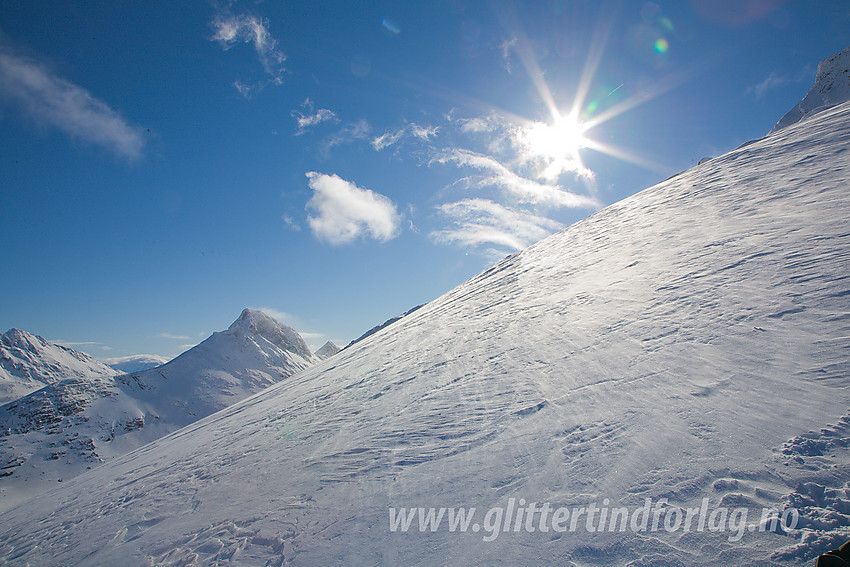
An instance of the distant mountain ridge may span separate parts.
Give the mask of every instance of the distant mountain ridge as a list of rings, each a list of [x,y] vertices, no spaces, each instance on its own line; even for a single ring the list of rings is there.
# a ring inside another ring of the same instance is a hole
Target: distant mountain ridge
[[[323,346],[318,349],[315,353],[316,356],[323,360],[332,356],[340,351],[341,349],[331,341],[327,341]]]
[[[163,365],[170,360],[167,358],[155,355],[140,354],[121,357],[111,358],[102,360],[107,365],[121,373],[127,373],[140,372]]]
[[[296,331],[259,311],[246,309],[227,330],[215,333],[200,344],[167,363],[142,372],[121,374],[88,356],[17,330],[4,335],[3,344],[12,353],[29,353],[25,365],[21,354],[16,354],[17,373],[24,376],[46,375],[55,381],[0,407],[0,510],[39,492],[52,483],[70,478],[89,468],[149,442],[249,396],[319,361]],[[53,374],[36,373],[45,366],[53,370]],[[46,362],[38,357],[40,353],[53,356]],[[59,356],[71,370],[56,364]]]
[[[52,343],[39,336],[14,328],[0,335],[0,403],[5,403],[26,395],[46,386],[69,378],[106,377],[114,376],[117,371],[86,354],[61,345]]]

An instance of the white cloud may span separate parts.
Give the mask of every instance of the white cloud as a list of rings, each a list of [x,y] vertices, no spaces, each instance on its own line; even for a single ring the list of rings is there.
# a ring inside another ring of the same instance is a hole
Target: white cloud
[[[474,248],[487,244],[491,244],[513,251],[522,249],[563,228],[562,224],[554,220],[525,211],[509,208],[490,200],[475,198],[441,205],[436,208],[451,221],[453,226],[446,229],[431,232],[429,236],[436,242],[446,244],[455,244]]]
[[[451,163],[484,171],[490,174],[476,178],[466,178],[462,180],[469,185],[478,187],[497,186],[509,191],[523,202],[527,203],[559,207],[578,208],[595,208],[599,206],[598,201],[592,197],[576,194],[565,190],[558,186],[541,183],[528,179],[517,174],[493,157],[468,150],[456,148],[448,148],[431,161],[443,164]]]
[[[284,64],[287,56],[277,48],[277,40],[272,37],[268,30],[268,21],[252,15],[217,14],[211,23],[214,31],[211,41],[218,42],[222,49],[227,50],[240,43],[246,43],[252,45],[265,72],[270,77],[267,81],[249,85],[237,80],[234,84],[235,88],[244,96],[248,97],[256,90],[263,88],[267,83],[282,84],[285,71]]]
[[[290,115],[297,120],[297,128],[295,134],[297,136],[303,134],[308,128],[324,122],[337,122],[339,121],[335,114],[331,110],[322,108],[315,111],[313,101],[308,97],[301,106],[302,111],[293,110]]]
[[[394,203],[386,196],[360,187],[335,175],[331,175],[309,172],[307,176],[314,195],[307,204],[307,208],[316,211],[316,215],[309,215],[307,221],[314,235],[332,245],[338,245],[351,242],[361,236],[367,236],[380,241],[387,241],[396,237],[400,230],[400,216]]]
[[[140,128],[130,125],[114,110],[102,101],[94,97],[86,90],[52,73],[36,62],[6,53],[0,53],[0,96],[10,101],[39,123],[59,129],[69,136],[104,147],[121,156],[134,160],[141,156],[144,142]]]

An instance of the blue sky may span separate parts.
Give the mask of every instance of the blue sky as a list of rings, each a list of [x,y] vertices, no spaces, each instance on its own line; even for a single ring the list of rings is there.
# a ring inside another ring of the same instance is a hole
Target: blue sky
[[[809,90],[818,61],[850,45],[850,7],[845,1],[783,2],[768,0],[645,2],[546,1],[522,3],[437,0],[426,2],[7,2],[0,5],[0,227],[4,272],[0,282],[0,328],[20,327],[103,358],[147,352],[171,357],[231,323],[244,307],[264,308],[298,330],[316,347],[330,339],[342,345],[377,323],[446,292],[504,256],[675,173],[763,134]]]

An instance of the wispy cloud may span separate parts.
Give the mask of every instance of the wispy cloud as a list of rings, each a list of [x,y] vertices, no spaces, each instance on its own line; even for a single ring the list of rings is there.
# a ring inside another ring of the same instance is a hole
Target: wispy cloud
[[[133,160],[141,156],[144,144],[141,128],[128,124],[116,111],[81,87],[55,74],[37,62],[5,52],[0,52],[0,98],[12,104],[40,124],[55,128],[74,138],[103,147],[120,156]]]
[[[318,341],[326,336],[322,333],[306,332],[298,331],[299,335],[308,343]]]
[[[762,99],[769,90],[790,82],[790,81],[787,77],[778,75],[776,72],[772,72],[769,76],[761,82],[754,86],[748,87],[747,92],[750,93],[754,93],[757,99]]]
[[[157,337],[172,340],[190,340],[191,337],[183,335],[179,335],[163,332],[156,335]]]
[[[301,227],[291,216],[284,214],[281,218],[287,226],[291,229],[295,231],[300,231]]]
[[[330,150],[334,147],[340,145],[356,141],[368,140],[371,130],[370,124],[364,119],[361,119],[356,122],[345,124],[342,128],[327,139],[322,150],[325,155],[329,154]]]
[[[451,226],[445,229],[434,231],[429,234],[430,238],[436,242],[446,244],[455,244],[474,248],[489,244],[513,251],[520,250],[562,228],[562,224],[546,217],[534,214],[530,212],[507,207],[488,199],[474,198],[443,204],[437,207],[441,214],[451,222]]]
[[[533,204],[573,208],[598,208],[599,202],[591,197],[570,192],[558,186],[533,181],[517,174],[494,157],[459,148],[451,148],[441,152],[431,161],[443,164],[450,163],[483,171],[487,174],[481,176],[464,178],[460,181],[471,187],[497,186],[510,192],[522,202]]]
[[[331,110],[322,108],[315,110],[313,101],[308,97],[301,105],[301,110],[292,110],[291,116],[296,119],[297,127],[295,134],[297,136],[302,135],[307,129],[324,122],[339,122],[339,120]]]
[[[279,322],[291,325],[295,323],[297,319],[292,315],[272,307],[254,307],[250,309],[263,312]]]
[[[387,241],[396,237],[400,230],[400,216],[395,205],[388,197],[368,189],[358,187],[354,184],[335,175],[330,175],[311,172],[306,174],[309,180],[309,185],[314,192],[313,196],[307,204],[307,208],[315,213],[308,216],[307,221],[315,237],[332,245],[339,245],[349,243],[362,236],[372,238],[379,241]]]
[[[104,343],[88,341],[84,342],[77,342],[61,340],[51,340],[52,343],[62,346],[68,347],[91,346],[99,346]]]
[[[511,39],[505,40],[498,46],[501,53],[503,65],[506,70],[509,74],[512,73],[511,53],[516,47],[518,42],[518,38],[514,36]]]
[[[764,80],[757,84],[747,87],[746,93],[755,95],[756,99],[760,100],[765,97],[768,92],[776,88],[786,84],[809,81],[814,72],[812,65],[807,65],[796,75],[779,74],[774,71],[770,73]]]
[[[387,132],[373,139],[371,143],[373,147],[376,151],[380,151],[397,143],[407,137],[412,137],[421,141],[428,142],[439,133],[439,127],[429,126],[422,126],[415,123],[408,123],[396,130]]]
[[[231,49],[235,45],[243,43],[252,45],[268,79],[264,81],[251,84],[236,80],[233,86],[244,96],[248,97],[255,91],[261,89],[268,84],[282,84],[285,71],[284,63],[287,56],[277,48],[278,41],[268,31],[268,21],[253,15],[243,14],[238,15],[219,13],[213,19],[211,23],[214,31],[211,41],[217,42],[225,51]]]

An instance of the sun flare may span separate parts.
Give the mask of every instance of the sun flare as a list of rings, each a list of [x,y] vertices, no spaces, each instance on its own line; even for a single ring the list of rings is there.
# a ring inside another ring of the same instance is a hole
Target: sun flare
[[[576,117],[571,115],[559,117],[551,124],[540,122],[535,122],[523,129],[522,134],[524,144],[531,153],[538,156],[552,159],[577,158],[579,149],[587,146],[587,140],[584,135],[585,129],[581,123]]]
[[[517,139],[523,151],[525,161],[538,163],[544,165],[538,173],[538,177],[553,180],[563,173],[570,171],[575,173],[584,174],[588,173],[584,167],[579,153],[580,149],[593,146],[592,142],[584,134],[589,128],[579,120],[577,116],[572,113],[568,115],[558,115],[550,124],[536,121],[520,128],[517,133]]]

